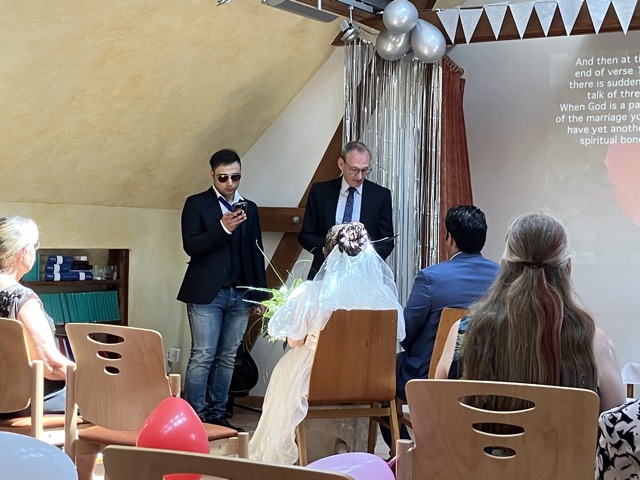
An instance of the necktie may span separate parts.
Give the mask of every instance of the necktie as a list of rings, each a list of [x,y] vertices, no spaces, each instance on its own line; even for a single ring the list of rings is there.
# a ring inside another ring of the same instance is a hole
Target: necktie
[[[221,194],[218,198],[219,202],[230,212],[234,211],[233,210],[233,206],[228,202],[226,200]]]
[[[351,222],[352,218],[354,201],[354,194],[357,188],[352,187],[348,187],[348,195],[345,207],[342,223],[347,223]]]

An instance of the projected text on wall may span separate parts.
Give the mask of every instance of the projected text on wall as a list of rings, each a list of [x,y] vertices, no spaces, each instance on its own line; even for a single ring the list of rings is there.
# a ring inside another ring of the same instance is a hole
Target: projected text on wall
[[[593,55],[580,56],[572,60],[573,66],[569,69],[568,82],[564,89],[565,95],[558,100],[555,122],[562,131],[582,146],[621,144],[640,144],[640,54],[615,56]]]

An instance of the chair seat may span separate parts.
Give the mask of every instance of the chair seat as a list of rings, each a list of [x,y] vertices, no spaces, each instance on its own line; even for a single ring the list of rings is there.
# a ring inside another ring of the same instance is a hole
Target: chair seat
[[[0,418],[0,428],[25,429],[31,429],[31,416],[27,417],[22,417]],[[56,428],[60,428],[64,427],[64,415],[56,415],[52,414],[43,416],[43,429]],[[80,424],[85,423],[84,419],[78,417],[77,423]]]
[[[87,443],[99,445],[108,445],[135,446],[138,433],[138,431],[118,430],[109,429],[98,426],[92,426],[78,431],[78,438]],[[237,436],[237,431],[229,428],[211,424],[203,424],[209,441],[231,438]]]

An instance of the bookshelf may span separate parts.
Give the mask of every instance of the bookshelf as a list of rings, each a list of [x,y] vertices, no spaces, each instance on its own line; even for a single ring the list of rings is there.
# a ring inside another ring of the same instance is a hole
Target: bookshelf
[[[43,300],[58,297],[62,299],[54,302],[66,302],[62,310],[66,319],[74,321],[87,321],[115,323],[128,326],[129,249],[51,249],[43,248],[38,251],[41,259],[46,259],[50,255],[75,256],[86,256],[91,265],[115,265],[117,269],[117,279],[62,281],[26,280],[24,277],[22,283],[37,292]],[[32,272],[27,278],[43,278],[38,264],[38,272]],[[58,323],[56,327],[56,334],[64,334],[64,324]],[[88,302],[86,311],[83,302],[79,307],[75,305],[76,300],[81,298]],[[112,309],[109,309],[104,299],[110,300]],[[117,305],[112,305],[114,297],[117,296]],[[53,316],[51,311],[46,312]]]

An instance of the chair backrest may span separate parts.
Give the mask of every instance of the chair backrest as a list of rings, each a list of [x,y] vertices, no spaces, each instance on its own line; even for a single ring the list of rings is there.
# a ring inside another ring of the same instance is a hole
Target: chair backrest
[[[32,368],[27,345],[22,324],[18,320],[4,318],[0,318],[0,352],[2,352],[0,359],[0,413],[16,412],[29,406],[32,392]]]
[[[164,475],[179,473],[210,475],[217,479],[238,480],[323,480],[355,480],[349,475],[333,472],[327,472],[309,469],[302,467],[264,463],[238,458],[233,458],[188,452],[115,446],[110,446],[105,449],[103,456],[106,476],[111,480],[161,480]]]
[[[84,419],[102,427],[119,430],[138,430],[155,407],[164,399],[171,395],[169,381],[165,373],[164,352],[162,337],[158,332],[151,330],[117,325],[72,323],[65,325],[77,366],[73,381],[75,400]]]
[[[453,324],[462,318],[467,314],[467,309],[457,308],[444,308],[441,313],[429,367],[428,378],[434,378],[437,365],[442,355],[449,332]]]
[[[335,310],[320,335],[310,378],[309,401],[316,404],[340,401],[349,402],[361,401],[365,402],[390,400],[395,398],[395,365],[397,338],[397,310]]]
[[[412,454],[413,479],[436,478],[440,480],[476,480],[513,479],[526,480],[585,479],[593,477],[596,448],[599,399],[593,391],[570,388],[512,383],[457,380],[414,380],[407,383],[406,391],[412,419],[416,447]],[[464,404],[463,398],[477,395],[503,396],[528,400],[535,404],[530,408],[514,411],[490,411]],[[478,425],[494,423],[521,426],[522,432],[508,435],[488,433],[477,429]],[[495,456],[507,449],[515,451],[511,456]],[[504,447],[491,454],[484,451],[488,447]]]

